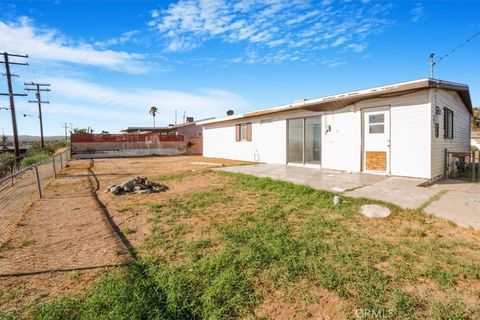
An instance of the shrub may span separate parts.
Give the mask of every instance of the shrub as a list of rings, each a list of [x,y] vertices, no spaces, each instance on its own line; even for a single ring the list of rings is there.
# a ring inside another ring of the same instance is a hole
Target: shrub
[[[1,177],[10,173],[13,160],[14,160],[14,155],[10,153],[2,153],[4,154],[0,154],[0,177]]]
[[[27,167],[41,161],[46,159],[50,156],[47,152],[43,151],[41,152],[39,152],[32,155],[27,156],[24,158],[22,160],[20,164],[20,165],[22,168]]]

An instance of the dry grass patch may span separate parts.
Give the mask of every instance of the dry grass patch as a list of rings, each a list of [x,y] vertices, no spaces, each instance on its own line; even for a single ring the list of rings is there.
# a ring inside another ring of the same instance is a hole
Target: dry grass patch
[[[38,306],[33,316],[56,319],[120,318],[169,319],[288,318],[304,319],[325,316],[333,318],[355,317],[359,309],[400,319],[474,319],[480,315],[480,296],[474,293],[480,282],[480,243],[473,232],[456,227],[447,236],[444,221],[424,216],[420,211],[404,210],[389,204],[394,214],[386,219],[367,219],[357,213],[361,205],[375,201],[345,198],[340,206],[332,205],[333,193],[269,179],[229,173],[218,173],[201,170],[193,172],[188,169],[186,173],[162,174],[170,189],[164,194],[114,197],[103,195],[109,207],[116,207],[113,214],[116,221],[125,221],[125,226],[138,230],[127,235],[135,244],[141,257],[130,269],[104,277],[85,294]]]

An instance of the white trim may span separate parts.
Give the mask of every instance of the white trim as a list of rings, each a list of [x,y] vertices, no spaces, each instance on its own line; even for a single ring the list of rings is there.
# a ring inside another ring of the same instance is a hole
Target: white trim
[[[370,107],[366,108],[362,108],[361,113],[361,148],[361,172],[365,173],[383,175],[391,176],[391,121],[392,123],[391,114],[391,105],[386,106]],[[378,170],[371,170],[365,169],[366,165],[366,161],[365,156],[366,156],[365,143],[365,133],[366,127],[365,120],[365,113],[374,112],[378,112],[384,111],[388,111],[388,140],[386,165],[386,170],[382,171]]]

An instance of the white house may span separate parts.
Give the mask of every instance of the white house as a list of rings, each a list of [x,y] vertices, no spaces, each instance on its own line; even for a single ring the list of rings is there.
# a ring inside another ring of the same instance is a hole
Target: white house
[[[362,172],[388,175],[436,179],[444,176],[445,160],[445,151],[468,152],[470,148],[470,123],[472,107],[468,85],[433,79],[423,79],[309,100],[303,100],[281,106],[200,122],[204,127],[203,156],[212,157],[341,170],[352,172]]]

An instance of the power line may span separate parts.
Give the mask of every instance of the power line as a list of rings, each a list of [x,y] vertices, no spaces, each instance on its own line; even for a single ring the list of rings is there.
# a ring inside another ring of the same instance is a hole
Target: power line
[[[459,49],[466,45],[470,41],[478,36],[480,36],[480,32],[477,32],[469,38],[467,39],[462,43],[455,48],[451,50],[447,53],[442,56],[439,57],[439,60],[443,60],[454,53]]]
[[[34,115],[27,113],[21,111],[15,110],[15,113],[24,117],[28,117],[37,118],[39,117],[36,115]],[[10,110],[10,108],[6,107],[0,107],[0,110]]]

